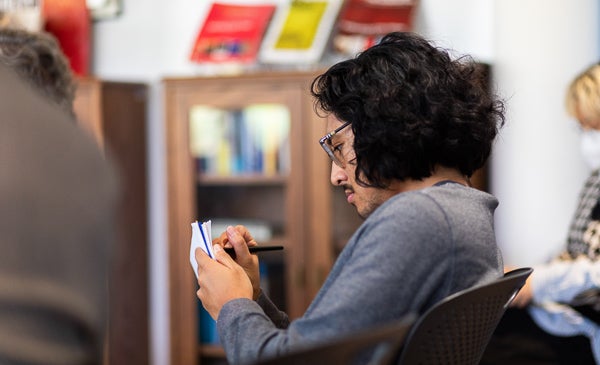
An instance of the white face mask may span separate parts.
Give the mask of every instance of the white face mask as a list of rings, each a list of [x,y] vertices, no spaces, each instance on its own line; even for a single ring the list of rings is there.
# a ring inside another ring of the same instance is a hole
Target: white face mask
[[[581,138],[581,152],[584,159],[588,166],[593,170],[600,168],[600,130],[589,129],[583,132]]]

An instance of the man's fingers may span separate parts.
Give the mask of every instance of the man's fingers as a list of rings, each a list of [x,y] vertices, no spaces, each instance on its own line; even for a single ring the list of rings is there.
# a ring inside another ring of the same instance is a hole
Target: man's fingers
[[[216,261],[224,265],[229,268],[233,267],[232,263],[234,262],[230,256],[224,250],[219,244],[213,244],[213,251],[215,255],[215,259],[214,260],[208,256],[204,250],[200,248],[196,248],[195,253],[196,260],[198,264],[198,268],[199,274],[206,266],[211,264]]]
[[[245,241],[243,237],[237,229],[232,226],[227,226],[226,231],[227,237],[229,242],[236,248],[240,246],[245,245]]]
[[[206,260],[212,260],[204,250],[200,248],[196,248],[195,251],[195,257],[198,264],[198,267],[199,271],[206,264]]]
[[[238,229],[232,226],[228,226],[226,230],[227,235],[230,243],[234,248],[235,254],[237,260],[241,259],[244,260],[250,255],[248,248],[247,242]]]
[[[215,244],[219,244],[224,247],[229,246],[231,246],[231,244],[229,244],[229,240],[226,232],[224,232],[217,238],[213,239],[212,243]]]
[[[213,249],[215,256],[216,261],[231,269],[235,266],[235,263],[229,254],[226,252],[224,250],[220,245],[215,245],[214,244]]]
[[[254,239],[251,234],[245,226],[241,225],[237,225],[235,228],[237,231],[243,238],[245,242],[249,247],[258,245]]]

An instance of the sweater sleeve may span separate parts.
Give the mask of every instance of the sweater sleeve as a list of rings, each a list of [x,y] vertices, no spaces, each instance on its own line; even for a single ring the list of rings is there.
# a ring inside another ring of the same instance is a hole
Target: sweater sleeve
[[[278,309],[276,305],[272,302],[268,296],[266,296],[262,290],[257,300],[257,302],[262,309],[265,313],[275,325],[278,328],[287,328],[289,325],[289,319],[286,313]]]
[[[291,331],[277,328],[257,302],[247,299],[240,298],[229,301],[222,308],[217,321],[217,330],[230,364],[250,364],[270,355],[274,356],[284,352],[287,347],[288,338],[293,337]],[[266,347],[275,348],[273,352],[265,354]]]

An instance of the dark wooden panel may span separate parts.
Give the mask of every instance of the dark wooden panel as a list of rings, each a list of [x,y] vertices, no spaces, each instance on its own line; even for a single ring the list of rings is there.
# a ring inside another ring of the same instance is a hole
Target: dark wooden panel
[[[78,121],[88,130],[90,130],[108,157],[114,161],[120,175],[121,197],[117,213],[118,237],[113,249],[111,273],[109,279],[109,321],[105,365],[147,365],[149,361],[148,296],[147,178],[146,167],[146,126],[147,88],[144,84],[108,82],[92,78],[80,78],[78,82],[78,87],[75,106]]]
[[[117,163],[121,178],[122,192],[121,206],[119,210],[119,243],[116,247],[110,284],[109,365],[147,365],[149,361],[148,340],[148,287],[147,282],[148,270],[147,205],[146,142],[146,86],[137,84],[103,83],[102,88],[103,131],[106,153],[112,156]]]

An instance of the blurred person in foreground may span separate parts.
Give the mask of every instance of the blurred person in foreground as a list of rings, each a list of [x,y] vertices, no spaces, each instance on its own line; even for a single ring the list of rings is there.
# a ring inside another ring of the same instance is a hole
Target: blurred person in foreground
[[[53,58],[55,46],[50,43],[34,48],[38,35],[3,29],[0,33],[0,109],[2,113],[0,130],[0,272],[0,364],[15,365],[33,365],[102,364],[103,348],[106,331],[108,298],[107,283],[110,253],[114,235],[114,212],[118,190],[116,175],[110,163],[101,153],[94,141],[75,124],[72,110],[73,88],[63,60]]]
[[[420,315],[440,300],[458,291],[502,277],[502,258],[496,243],[492,216],[498,203],[493,196],[471,187],[469,177],[486,162],[503,118],[503,103],[489,93],[470,58],[452,59],[447,51],[436,47],[415,33],[392,33],[354,58],[338,63],[314,80],[312,90],[319,112],[327,116],[326,134],[319,142],[331,160],[331,182],[365,220],[343,249],[324,284],[304,315],[292,322],[261,292],[257,257],[248,253],[248,247],[257,244],[244,226],[229,227],[215,242],[216,261],[199,249],[195,254],[199,265],[197,295],[206,309],[217,322],[219,337],[230,364],[249,363],[403,318],[408,315]],[[222,245],[234,246],[236,254],[235,260],[222,249]],[[362,362],[368,362],[371,354],[363,354]]]
[[[600,290],[600,204],[600,64],[595,64],[576,76],[569,85],[566,95],[566,108],[569,115],[576,119],[581,129],[581,153],[591,172],[580,192],[578,204],[571,222],[564,250],[557,258],[548,263],[534,266],[534,271],[523,288],[512,303],[513,308],[508,310],[499,325],[484,355],[482,364],[600,364]]]

